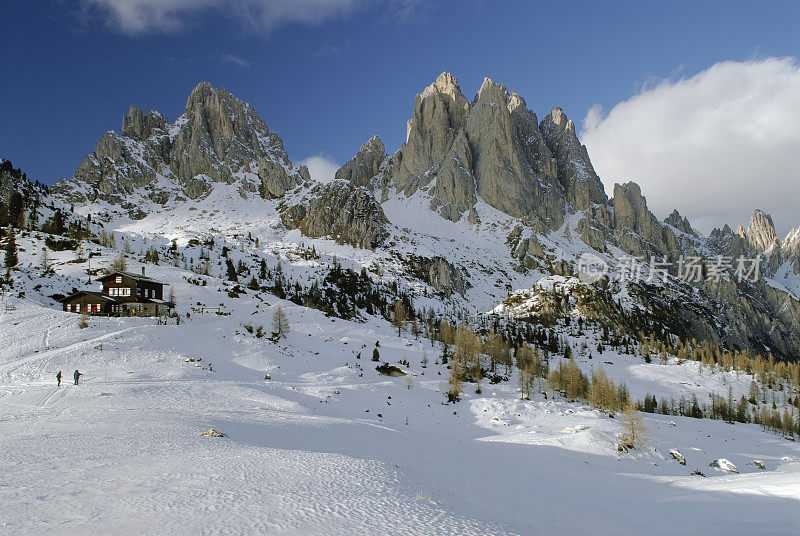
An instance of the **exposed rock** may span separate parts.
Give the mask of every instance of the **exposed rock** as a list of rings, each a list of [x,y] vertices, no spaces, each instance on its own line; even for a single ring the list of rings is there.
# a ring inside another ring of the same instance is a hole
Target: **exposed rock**
[[[511,251],[512,256],[520,261],[520,266],[519,270],[535,268],[539,266],[541,260],[544,256],[544,250],[535,233],[523,238],[522,235],[523,227],[518,225],[512,231],[509,235],[506,241]]]
[[[546,142],[557,163],[558,179],[565,191],[567,201],[579,210],[587,209],[593,203],[604,204],[608,201],[602,182],[595,172],[590,160],[585,146],[578,141],[573,122],[566,117],[561,108],[554,107],[541,123],[540,128]]]
[[[785,258],[791,262],[792,270],[794,274],[800,274],[800,227],[799,227],[790,231],[790,232],[784,240],[782,244],[782,251]]]
[[[686,218],[681,216],[676,208],[667,218],[665,218],[664,222],[672,226],[682,232],[694,236],[698,236],[691,226],[690,221]]]
[[[780,243],[777,237],[773,221],[771,216],[760,209],[756,209],[752,214],[748,228],[745,230],[740,227],[737,234],[741,235],[757,252],[764,252],[776,247],[780,247]]]
[[[673,449],[669,451],[670,456],[675,460],[679,462],[682,465],[686,465],[686,461],[684,456],[678,451]]]
[[[435,82],[416,97],[412,117],[408,123],[406,143],[388,161],[385,172],[388,184],[409,196],[421,189],[427,190],[431,198],[431,208],[454,222],[468,213],[471,221],[478,221],[474,209],[478,195],[493,207],[542,229],[558,229],[568,208],[583,209],[594,203],[605,203],[607,199],[602,186],[592,167],[585,149],[578,141],[572,124],[561,114],[542,122],[555,154],[551,151],[535,114],[529,110],[521,97],[486,78],[472,104],[466,101],[455,78],[444,72]]]
[[[384,363],[376,367],[376,370],[382,375],[394,377],[400,377],[408,374],[400,368],[394,365],[391,365],[387,363]]]
[[[201,433],[200,435],[206,437],[218,438],[222,438],[227,437],[227,434],[223,432],[217,430],[213,428],[209,428],[209,429]]]
[[[474,182],[470,171],[472,164],[468,146],[462,128],[470,106],[461,92],[456,79],[447,73],[442,73],[435,82],[416,97],[412,117],[407,126],[407,139],[391,167],[393,185],[409,196],[435,180],[432,196],[431,208],[440,212],[445,218],[455,221],[475,204]]]
[[[466,291],[468,286],[462,274],[462,270],[448,262],[445,258],[438,256],[429,258],[412,255],[407,261],[408,268],[412,275],[426,282],[438,291],[448,294],[455,292],[463,295]]]
[[[144,116],[141,110],[133,104],[123,119],[123,123],[121,132],[123,137],[127,137],[139,141],[147,139],[155,135],[161,135],[166,134],[167,120],[160,112],[154,111],[149,111]]]
[[[352,182],[356,186],[369,186],[371,179],[377,175],[381,165],[385,159],[385,148],[383,143],[378,136],[373,136],[370,140],[363,144],[357,154],[340,168],[336,173],[335,178]]]
[[[524,100],[516,93],[509,94],[506,88],[486,78],[477,95],[466,123],[466,134],[473,159],[473,168],[478,194],[490,205],[510,215],[520,218],[533,220],[548,228],[556,228],[561,225],[565,210],[564,195],[557,186],[557,168],[538,126],[537,116],[528,109]]]
[[[261,196],[266,199],[274,199],[283,197],[287,191],[292,189],[301,183],[301,177],[296,173],[290,173],[284,165],[271,159],[261,157],[258,162],[258,175],[261,181],[259,192]]]
[[[357,187],[346,181],[334,181],[325,185],[317,186],[311,193],[311,199],[305,203],[290,207],[281,214],[282,222],[289,228],[299,228],[304,235],[312,238],[329,237],[340,243],[371,249],[379,246],[388,235],[384,225],[388,222],[381,207],[367,188]]]
[[[738,469],[733,463],[726,459],[721,458],[715,460],[711,462],[710,467],[716,467],[732,473],[739,473]]]
[[[614,229],[616,230],[620,247],[628,253],[635,256],[664,255],[671,251],[676,251],[678,247],[674,234],[667,228],[662,225],[648,209],[645,199],[636,183],[630,182],[623,185],[615,184],[613,197],[614,221]]]
[[[251,106],[237,99],[224,89],[216,89],[204,81],[194,88],[187,100],[185,112],[171,126],[160,112],[150,111],[145,114],[134,105],[124,117],[120,136],[111,130],[102,135],[91,154],[87,155],[76,171],[72,180],[58,182],[54,189],[69,199],[80,200],[100,198],[120,205],[135,189],[151,184],[159,174],[173,180],[188,198],[195,199],[205,194],[213,182],[233,182],[235,173],[257,170],[261,183],[258,190],[266,198],[280,197],[308,178],[307,168],[294,169],[283,147],[282,140],[270,131]]]

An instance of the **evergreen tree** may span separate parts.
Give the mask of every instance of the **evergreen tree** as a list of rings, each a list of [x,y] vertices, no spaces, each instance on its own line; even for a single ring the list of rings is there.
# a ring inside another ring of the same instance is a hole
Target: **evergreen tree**
[[[237,273],[232,261],[228,258],[226,261],[226,268],[227,278],[229,281],[236,282],[238,281]]]
[[[14,229],[12,225],[9,225],[6,236],[5,259],[5,267],[9,270],[18,264],[18,256],[17,247],[15,239]]]
[[[8,224],[14,227],[21,228],[24,220],[24,200],[21,194],[15,190],[10,193],[8,207]]]

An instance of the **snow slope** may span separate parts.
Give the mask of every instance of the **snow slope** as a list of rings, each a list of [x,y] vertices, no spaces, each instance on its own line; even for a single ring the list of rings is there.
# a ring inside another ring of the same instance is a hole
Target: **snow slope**
[[[71,251],[54,256],[55,276],[39,277],[35,268],[40,243],[28,237],[19,237],[24,272],[15,273],[15,290],[27,293],[4,296],[17,310],[0,316],[0,531],[5,534],[417,534],[676,534],[796,534],[800,528],[800,446],[750,425],[652,415],[645,416],[651,438],[646,447],[623,455],[615,449],[620,423],[600,412],[558,399],[519,401],[515,380],[485,387],[480,397],[469,387],[462,403],[443,405],[447,371],[438,361],[440,349],[397,331],[381,319],[370,317],[364,323],[344,321],[256,292],[230,299],[222,281],[206,276],[206,287],[188,283],[196,274],[171,266],[148,266],[148,274],[172,284],[182,316],[197,304],[224,304],[225,316],[194,313],[180,324],[157,325],[154,319],[92,318],[87,329],[78,329],[78,317],[51,307],[46,295],[85,283],[85,264],[70,262]],[[697,375],[696,365],[660,365],[609,352],[592,358],[577,352],[576,360],[586,371],[601,362],[614,381],[625,380],[633,395],[675,396],[746,389],[751,379],[727,373]],[[278,345],[249,333],[244,324],[268,326],[276,304],[285,307],[292,330]],[[410,380],[378,375],[371,357],[377,340],[382,362],[409,361]],[[714,459],[725,457],[742,471],[734,475],[708,466]],[[92,266],[107,264],[117,253],[98,247]],[[683,453],[686,467],[669,458],[670,448]],[[77,388],[69,380],[76,367],[85,374]],[[228,435],[220,439],[199,434],[212,427]],[[60,388],[54,385],[58,369],[66,376]],[[707,478],[689,474],[697,467]],[[763,459],[766,471],[752,464]]]

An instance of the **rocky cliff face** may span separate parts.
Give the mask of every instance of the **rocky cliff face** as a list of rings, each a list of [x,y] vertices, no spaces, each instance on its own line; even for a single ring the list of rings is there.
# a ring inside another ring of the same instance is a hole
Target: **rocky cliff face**
[[[668,217],[664,219],[664,222],[684,233],[696,237],[699,236],[692,227],[688,219],[681,216],[681,215],[676,208]]]
[[[345,181],[335,181],[328,184],[316,186],[309,194],[309,199],[286,209],[281,216],[283,224],[291,229],[300,229],[305,236],[316,238],[330,237],[339,243],[369,249],[373,249],[381,245],[388,235],[385,226],[388,222],[380,206],[367,188],[359,187]]]
[[[369,186],[371,179],[378,174],[381,165],[385,159],[385,148],[383,143],[378,136],[373,136],[370,140],[363,144],[357,154],[340,168],[336,173],[335,178],[341,180],[347,180],[351,182],[356,186]]]
[[[647,208],[646,200],[642,194],[639,186],[635,183],[630,182],[623,185],[615,184],[613,199],[614,226],[620,246],[625,251],[636,256],[664,255],[679,250],[674,234],[660,222]]]
[[[588,155],[586,148],[578,140],[573,122],[567,119],[561,108],[554,107],[541,123],[540,128],[550,151],[556,158],[559,183],[563,186],[567,202],[580,210],[586,209],[593,204],[604,204],[608,200],[601,181],[595,172]]]
[[[308,179],[307,169],[294,169],[283,147],[282,140],[269,130],[250,105],[236,98],[224,89],[216,89],[204,82],[194,88],[187,100],[185,112],[170,125],[162,113],[154,111],[144,113],[133,105],[123,119],[121,134],[111,131],[102,135],[92,152],[81,163],[72,180],[59,182],[55,189],[73,202],[82,202],[99,198],[115,203],[121,203],[137,189],[152,184],[159,175],[171,180],[178,186],[178,193],[192,199],[204,195],[213,181],[229,183],[248,174],[257,180],[253,188],[266,198],[276,198]],[[151,198],[164,202],[171,196],[168,191],[152,193]]]
[[[740,226],[736,232],[756,251],[763,252],[776,247],[780,247],[780,243],[777,237],[772,217],[759,209],[756,209],[751,216],[750,222],[746,230]]]
[[[446,259],[440,256],[429,258],[413,255],[406,260],[409,272],[417,278],[429,284],[436,290],[449,296],[453,293],[464,294],[469,286],[463,276],[461,269],[453,265]]]

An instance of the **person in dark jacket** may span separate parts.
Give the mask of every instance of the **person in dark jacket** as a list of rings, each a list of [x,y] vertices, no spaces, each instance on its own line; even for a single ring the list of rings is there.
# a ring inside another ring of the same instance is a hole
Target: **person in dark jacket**
[[[63,372],[59,371],[56,376],[57,380],[57,383],[60,388],[60,385],[62,377],[62,373]]]
[[[78,385],[79,383],[79,379],[83,374],[81,373],[76,369],[73,375],[74,379],[74,385]]]

